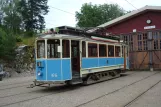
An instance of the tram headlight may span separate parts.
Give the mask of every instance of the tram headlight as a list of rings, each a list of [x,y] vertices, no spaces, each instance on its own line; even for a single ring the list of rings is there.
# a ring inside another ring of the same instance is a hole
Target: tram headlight
[[[37,74],[39,75],[37,76],[42,76],[42,74],[39,70]]]

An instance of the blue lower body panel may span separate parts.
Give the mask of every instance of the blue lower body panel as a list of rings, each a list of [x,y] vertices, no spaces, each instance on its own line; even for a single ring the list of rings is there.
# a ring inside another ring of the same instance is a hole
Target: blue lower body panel
[[[47,60],[47,73],[46,71],[47,75],[47,79],[48,81],[57,80],[62,80],[62,76],[61,65],[61,60]]]
[[[38,60],[35,62],[43,62],[43,67],[40,67],[36,66],[36,76],[38,81],[60,81],[71,80],[72,77],[71,72],[71,66],[70,59],[50,59],[48,60]],[[41,72],[41,75],[38,75],[39,72]]]
[[[70,59],[63,59],[62,62],[62,79],[65,80],[71,80],[72,76],[71,69],[71,63]]]
[[[36,79],[40,81],[43,81],[41,80],[46,81],[46,76],[47,78],[46,73],[46,61],[44,60],[37,60],[36,63]],[[37,63],[40,62],[42,63],[42,66],[40,67],[38,67]],[[38,75],[39,72],[41,75]]]
[[[115,66],[124,64],[124,58],[121,57],[117,58],[119,57],[115,57],[113,58],[82,58],[82,69],[85,69],[98,67]]]

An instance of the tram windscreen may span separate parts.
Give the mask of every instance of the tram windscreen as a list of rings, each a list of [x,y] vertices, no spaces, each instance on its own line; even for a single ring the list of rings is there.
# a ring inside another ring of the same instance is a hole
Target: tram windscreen
[[[44,40],[41,40],[37,41],[37,58],[45,58],[45,41]]]
[[[56,39],[54,40],[47,40],[47,58],[60,58],[60,53],[58,51],[58,46],[60,46],[60,40]]]

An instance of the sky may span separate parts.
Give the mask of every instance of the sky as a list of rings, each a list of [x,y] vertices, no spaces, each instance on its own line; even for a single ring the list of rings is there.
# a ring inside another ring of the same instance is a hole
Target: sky
[[[161,0],[128,0],[128,3],[127,0],[48,0],[49,12],[46,16],[45,14],[45,24],[47,29],[52,28],[54,28],[60,26],[70,26],[75,27],[77,22],[75,16],[75,12],[77,11],[79,12],[81,8],[82,4],[87,3],[98,4],[102,4],[106,3],[111,4],[116,4],[116,3],[126,11],[130,11],[135,10],[134,6],[135,7],[138,9],[143,7],[147,5],[154,6],[161,6]],[[132,5],[128,4],[131,3]],[[62,12],[65,11],[67,12]],[[61,10],[63,11],[60,11]]]

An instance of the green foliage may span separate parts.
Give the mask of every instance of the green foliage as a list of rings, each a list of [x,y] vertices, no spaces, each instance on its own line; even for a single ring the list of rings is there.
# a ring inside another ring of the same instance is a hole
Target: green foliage
[[[80,12],[76,12],[76,20],[78,21],[77,26],[82,27],[95,27],[99,25],[107,22],[116,18],[125,14],[125,12],[122,8],[121,9],[119,5],[115,4],[109,4],[97,5],[93,5],[90,3],[86,3],[82,5],[81,10]]]
[[[14,49],[15,51],[16,44],[16,40],[14,36],[9,33],[6,33],[1,27],[0,29],[0,59],[5,60],[12,60],[14,57],[15,53]]]
[[[7,3],[5,7],[3,7],[3,11],[5,14],[3,18],[3,25],[9,30],[10,28],[10,32],[11,32],[15,34],[20,33],[20,31],[21,23],[22,23],[20,14],[17,12],[18,8],[17,8],[19,0],[12,0],[12,3],[11,0],[8,4]]]
[[[44,14],[45,16],[48,12],[47,0],[0,0],[0,61],[4,62],[9,61],[13,62],[13,61],[17,63],[15,63],[9,64],[13,66],[14,64],[20,68],[22,68],[20,70],[24,69],[24,64],[29,64],[34,61],[33,54],[34,54],[33,51],[35,39],[35,35],[37,31],[41,31],[43,30],[45,26],[44,25],[45,21],[44,20]],[[32,47],[28,50],[27,50],[26,54],[21,56],[15,54],[18,52],[15,52],[16,45],[20,45],[24,44],[31,46]],[[20,63],[23,61],[24,61],[24,63]]]
[[[47,2],[49,0],[31,0],[25,1],[27,0],[21,0],[19,3],[18,9],[20,14],[22,15],[22,18],[24,23],[24,27],[27,32],[36,32],[36,30],[43,30],[45,26],[44,25],[45,21],[44,23],[44,19],[43,15],[46,15],[48,13],[48,9]]]
[[[48,12],[48,8],[47,3],[48,0],[0,0],[0,26],[3,27],[14,34],[20,34],[20,33],[25,36],[33,36],[36,32],[37,30],[41,31],[43,30],[45,26],[44,23],[45,23],[44,18],[44,14],[45,16]]]
[[[36,34],[32,31],[28,31],[24,32],[24,37],[32,37]]]
[[[34,36],[32,37],[26,37],[22,39],[23,44],[30,46],[34,46],[35,40],[36,37]]]
[[[16,36],[16,42],[22,42],[22,37],[18,36]]]

